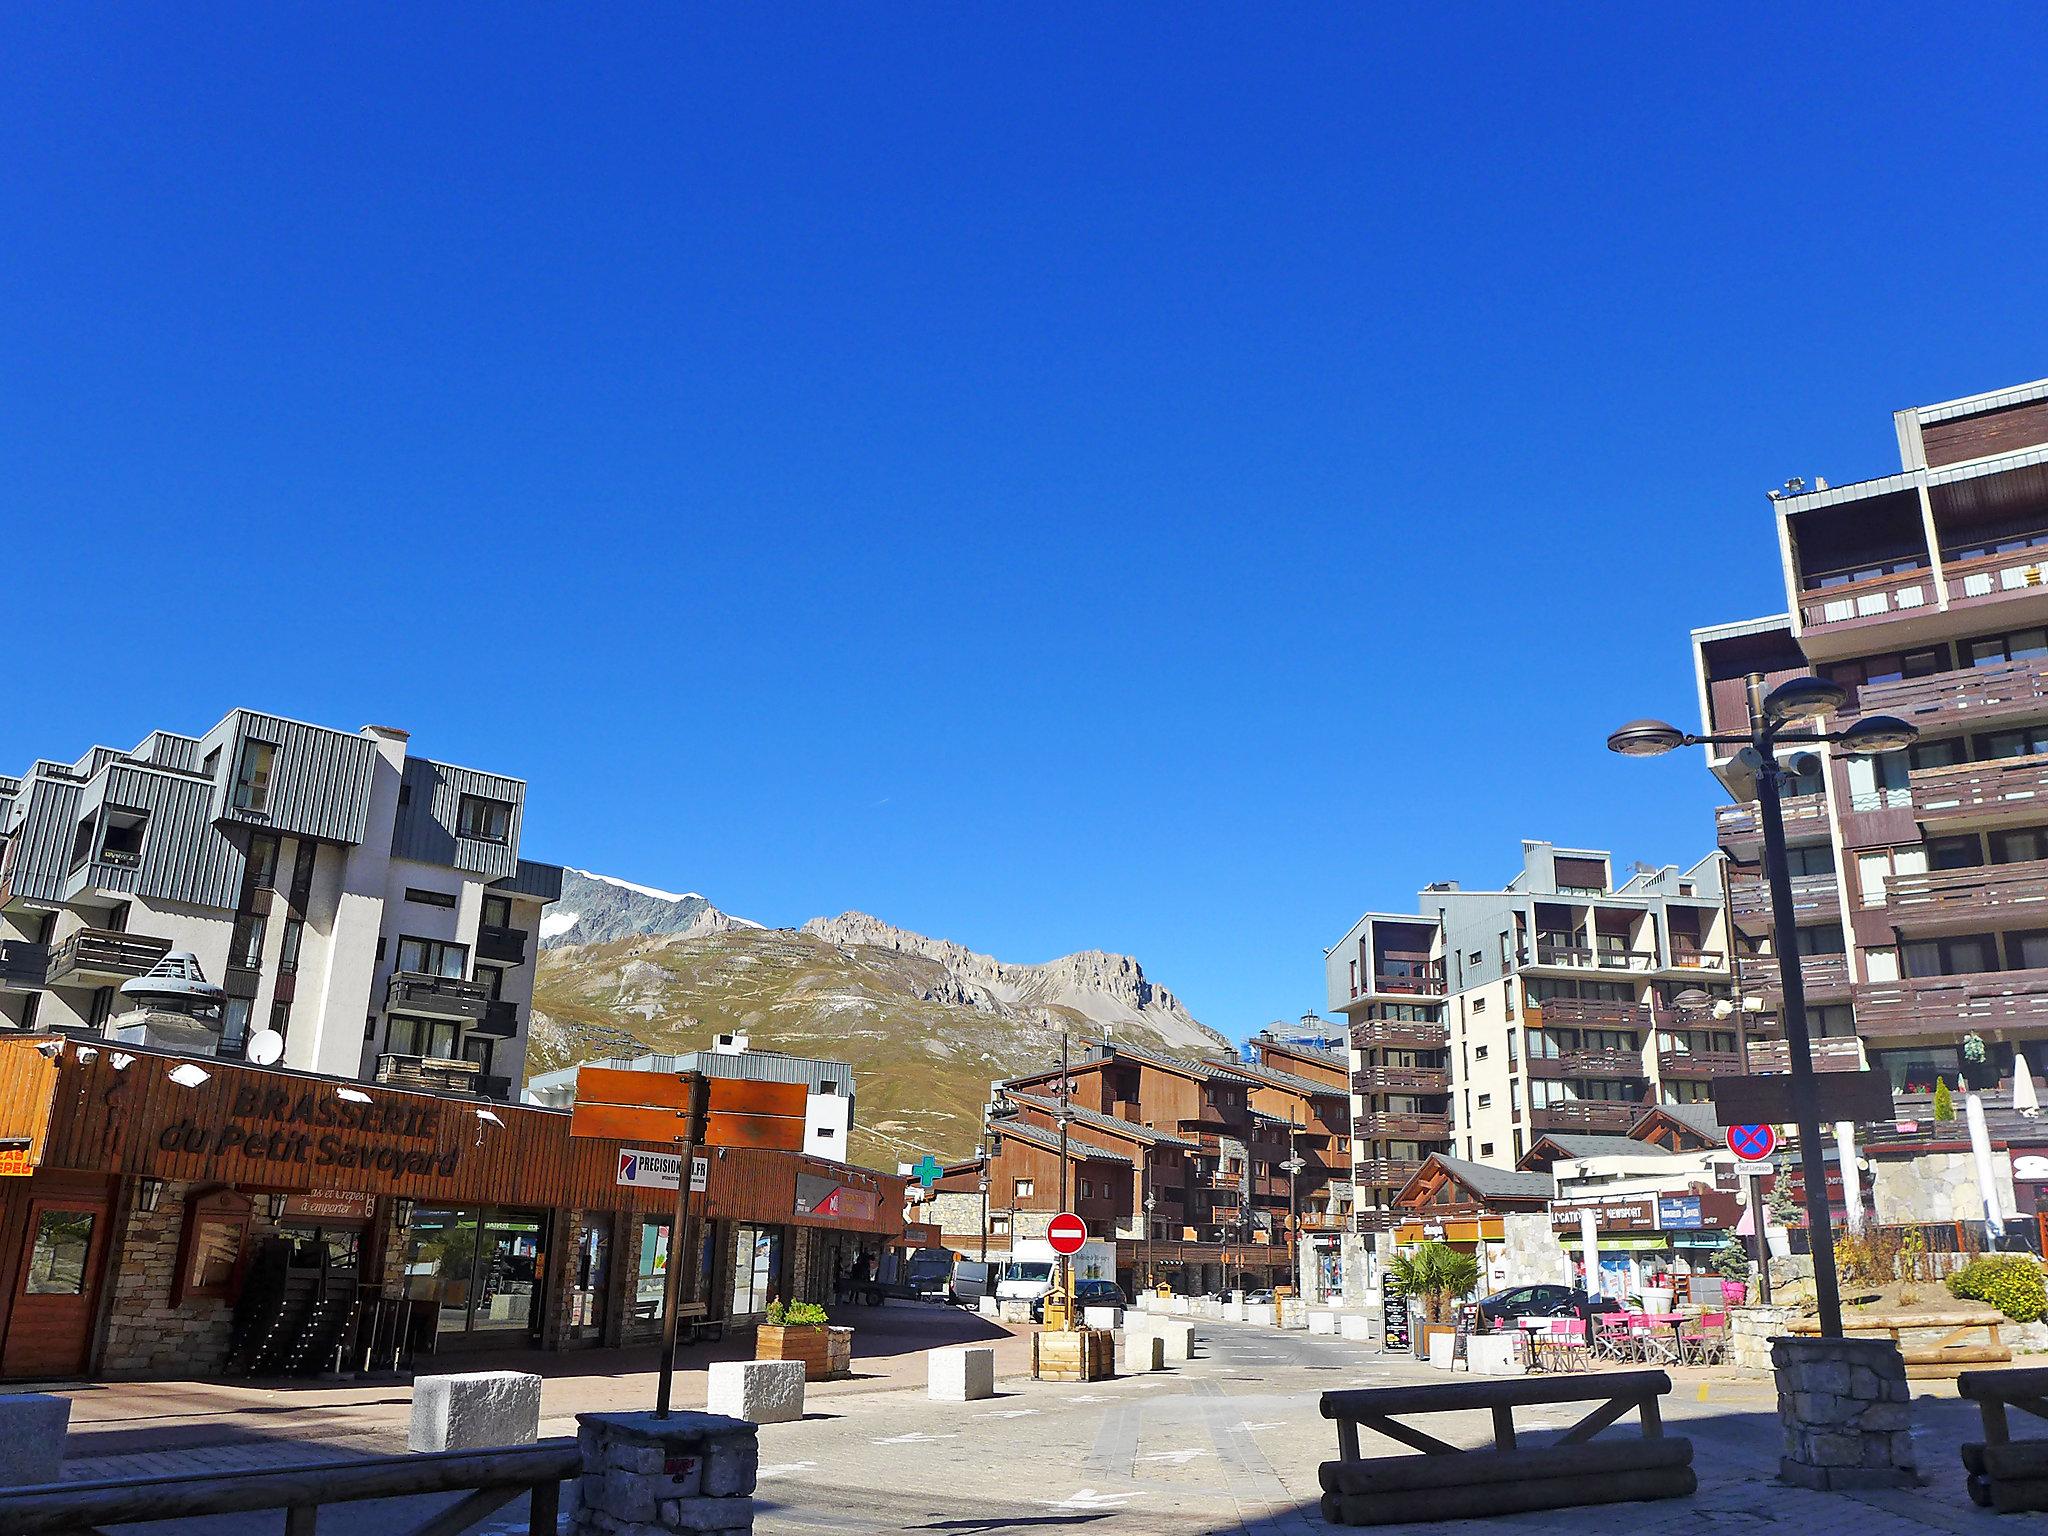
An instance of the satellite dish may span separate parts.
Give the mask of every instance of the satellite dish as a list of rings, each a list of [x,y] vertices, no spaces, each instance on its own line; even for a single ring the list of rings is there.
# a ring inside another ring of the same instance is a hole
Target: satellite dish
[[[284,1037],[274,1030],[263,1029],[250,1038],[246,1051],[247,1059],[259,1066],[272,1066],[282,1058],[284,1047]]]

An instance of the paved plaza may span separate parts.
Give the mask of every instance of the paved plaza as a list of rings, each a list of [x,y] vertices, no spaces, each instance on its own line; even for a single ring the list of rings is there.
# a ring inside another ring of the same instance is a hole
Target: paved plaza
[[[1091,1526],[1105,1536],[1318,1531],[1316,1466],[1334,1453],[1334,1428],[1317,1413],[1324,1389],[1444,1380],[1442,1373],[1339,1339],[1200,1320],[1197,1358],[1161,1373],[1081,1386],[1028,1380],[1028,1339],[969,1314],[903,1304],[869,1315],[854,1380],[812,1385],[804,1421],[763,1428],[756,1530],[767,1536],[908,1531],[1003,1533]],[[1762,1529],[1862,1536],[2002,1529],[2007,1523],[1966,1503],[1956,1445],[1971,1435],[1976,1413],[1940,1384],[1916,1384],[1915,1434],[1927,1487],[1915,1491],[1820,1495],[1787,1488],[1775,1481],[1775,1390],[1765,1376],[1679,1369],[1664,1413],[1670,1432],[1693,1437],[1701,1491],[1692,1499],[1459,1522],[1462,1529],[1573,1533]],[[262,1389],[184,1383],[79,1389],[69,1476],[97,1477],[258,1465],[403,1449],[408,1391],[403,1385]],[[581,1373],[555,1356],[543,1392],[543,1434],[568,1433],[579,1410],[642,1405],[652,1399],[648,1373],[596,1374],[645,1361],[604,1354]],[[922,1349],[975,1338],[998,1345],[998,1397],[961,1406],[926,1399]],[[322,1531],[375,1533],[390,1528],[388,1505],[337,1506],[322,1514]],[[276,1516],[129,1526],[131,1532],[273,1531]],[[1476,1446],[1490,1437],[1485,1414],[1440,1420],[1432,1430]],[[1518,1426],[1567,1425],[1584,1410],[1571,1404],[1518,1411]],[[702,1403],[705,1362],[716,1350],[694,1352],[678,1398]],[[524,1529],[512,1514],[487,1530]]]

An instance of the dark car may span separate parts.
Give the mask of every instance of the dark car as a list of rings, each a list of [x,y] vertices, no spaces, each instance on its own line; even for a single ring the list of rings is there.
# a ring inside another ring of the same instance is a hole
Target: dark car
[[[1532,1316],[1589,1318],[1594,1313],[1616,1310],[1618,1304],[1607,1298],[1592,1299],[1582,1289],[1554,1284],[1540,1284],[1514,1287],[1489,1297],[1479,1304],[1479,1314],[1488,1328],[1499,1327],[1515,1318]]]
[[[1077,1309],[1090,1306],[1128,1308],[1129,1302],[1119,1286],[1114,1281],[1098,1278],[1077,1280],[1074,1284],[1075,1302]],[[1043,1297],[1033,1299],[1031,1313],[1033,1322],[1043,1322]]]

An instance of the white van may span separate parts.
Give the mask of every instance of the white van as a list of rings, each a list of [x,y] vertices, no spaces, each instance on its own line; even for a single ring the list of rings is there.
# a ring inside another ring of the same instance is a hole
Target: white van
[[[996,1290],[997,1299],[1039,1302],[1051,1289],[1057,1274],[1058,1257],[1044,1239],[1022,1239],[1014,1242],[1010,1258],[1002,1267]],[[1091,1239],[1072,1258],[1074,1280],[1115,1279],[1115,1245],[1111,1241]]]

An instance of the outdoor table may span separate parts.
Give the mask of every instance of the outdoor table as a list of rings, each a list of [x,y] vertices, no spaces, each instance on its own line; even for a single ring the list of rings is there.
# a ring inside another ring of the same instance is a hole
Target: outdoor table
[[[1696,1312],[1673,1311],[1669,1313],[1632,1313],[1631,1318],[1646,1325],[1641,1335],[1647,1348],[1663,1353],[1665,1358],[1673,1363],[1683,1359],[1681,1331],[1684,1324],[1697,1318],[1700,1314]],[[1658,1335],[1658,1325],[1668,1324],[1670,1329],[1670,1341],[1667,1346]]]

